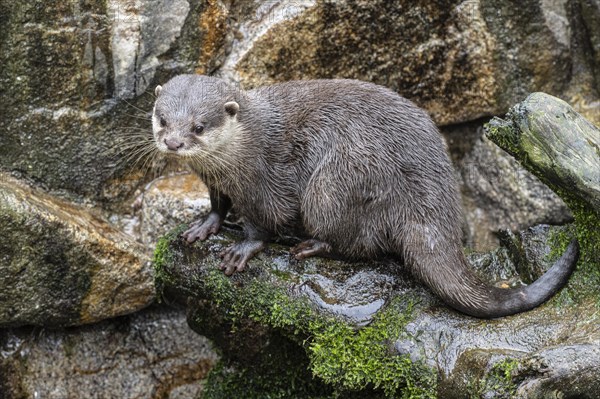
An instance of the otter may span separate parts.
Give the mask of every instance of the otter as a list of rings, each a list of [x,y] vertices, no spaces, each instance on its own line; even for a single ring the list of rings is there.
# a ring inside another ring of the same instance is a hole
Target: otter
[[[553,267],[531,285],[512,289],[498,288],[485,283],[469,267],[462,249],[462,213],[458,186],[444,142],[436,126],[426,112],[391,90],[374,84],[355,80],[312,80],[287,82],[245,91],[219,78],[197,75],[180,75],[157,87],[152,120],[155,143],[159,151],[184,161],[208,185],[212,209],[207,217],[192,224],[182,235],[190,243],[218,232],[229,210],[233,207],[244,220],[245,239],[222,250],[220,267],[227,275],[244,270],[249,260],[264,248],[271,237],[291,233],[306,239],[290,250],[297,260],[313,256],[339,257],[350,259],[396,258],[404,262],[410,271],[450,307],[474,317],[495,318],[522,312],[540,305],[565,285],[579,257],[578,243],[574,239]]]

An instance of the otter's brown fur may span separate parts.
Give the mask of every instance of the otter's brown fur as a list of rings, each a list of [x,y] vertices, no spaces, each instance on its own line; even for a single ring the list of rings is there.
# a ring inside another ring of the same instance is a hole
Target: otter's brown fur
[[[247,239],[224,251],[221,267],[228,274],[243,270],[248,260],[263,248],[271,236],[291,232],[309,239],[292,250],[296,257],[336,254],[349,259],[392,257],[403,259],[415,275],[449,305],[467,314],[484,318],[498,317],[531,309],[546,300],[565,284],[578,258],[578,246],[575,240],[554,267],[531,286],[514,289],[499,289],[484,283],[470,268],[462,252],[461,209],[458,187],[442,138],[427,113],[389,89],[369,83],[352,80],[321,80],[288,82],[244,92],[220,79],[195,75],[181,75],[170,80],[158,93],[153,119],[155,136],[160,150],[181,156],[202,177],[210,189],[213,209],[206,219],[195,224],[184,235],[190,242],[217,232],[229,208],[233,206],[244,219]]]

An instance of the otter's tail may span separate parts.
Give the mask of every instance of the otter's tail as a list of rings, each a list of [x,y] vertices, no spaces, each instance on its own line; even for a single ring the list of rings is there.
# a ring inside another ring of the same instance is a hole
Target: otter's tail
[[[565,252],[557,262],[542,276],[531,285],[512,289],[504,289],[491,286],[483,282],[472,270],[468,264],[460,247],[449,250],[441,245],[437,248],[431,246],[431,241],[423,240],[420,245],[415,241],[413,235],[413,240],[405,250],[405,259],[412,265],[414,274],[421,279],[446,303],[452,307],[466,314],[481,318],[495,318],[514,314],[532,309],[546,301],[565,285],[574,269],[579,257],[579,246],[576,239],[572,240]]]

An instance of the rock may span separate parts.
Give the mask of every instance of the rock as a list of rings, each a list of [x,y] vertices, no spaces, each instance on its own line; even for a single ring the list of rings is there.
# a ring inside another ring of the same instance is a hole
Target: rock
[[[463,123],[486,115],[499,114],[534,90],[543,90],[570,100],[593,121],[599,124],[598,77],[598,21],[600,14],[597,0],[526,2],[517,9],[510,1],[466,0],[447,0],[435,3],[379,0],[370,2],[317,0],[245,2],[168,0],[163,2],[114,0],[77,3],[60,0],[43,3],[6,2],[2,4],[3,26],[0,80],[0,105],[7,117],[0,119],[0,167],[34,181],[71,198],[98,200],[106,207],[119,208],[145,180],[142,166],[150,161],[133,165],[131,146],[149,139],[149,113],[152,107],[152,88],[178,73],[191,72],[218,74],[249,86],[290,79],[341,77],[363,79],[388,86],[426,108],[440,125]]]
[[[203,9],[200,1],[191,5],[187,0],[151,1],[88,1],[84,3],[60,0],[51,2],[17,3],[3,2],[0,8],[3,24],[3,33],[0,37],[0,64],[4,66],[0,72],[0,106],[6,115],[0,122],[0,167],[41,184],[50,191],[72,199],[102,201],[104,206],[117,208],[146,180],[143,165],[149,165],[149,152],[137,165],[135,153],[151,138],[149,115],[152,108],[154,84],[173,74],[193,70],[202,44],[202,37],[197,20]]]
[[[484,136],[482,126],[462,126],[443,129],[450,144],[450,149],[454,154],[454,162],[459,173],[465,213],[467,233],[467,246],[477,251],[490,251],[498,246],[498,230],[509,229],[515,231],[539,224],[563,224],[572,220],[571,212],[562,199],[530,172],[525,169],[509,155]]]
[[[110,42],[113,58],[114,81],[115,89],[114,96],[118,98],[131,98],[143,94],[153,80],[157,68],[160,64],[158,58],[169,50],[181,32],[190,8],[188,0],[170,0],[162,2],[138,2],[132,3],[125,0],[115,0],[107,3],[107,13],[112,25]]]
[[[156,307],[130,316],[102,322],[97,325],[55,330],[25,328],[9,330],[0,330],[0,392],[3,398],[37,397],[44,398],[158,398],[194,398],[201,394],[204,380],[218,358],[207,340],[198,336],[186,326],[184,312],[162,307]]]
[[[567,197],[573,197],[583,202],[591,209],[600,211],[600,130],[576,112],[564,101],[543,93],[533,93],[524,101],[513,107],[504,120],[496,117],[486,127],[488,137],[502,148],[512,155],[547,184],[557,190],[564,192]]]
[[[210,202],[208,190],[196,175],[191,173],[186,173],[157,179],[149,184],[142,194],[140,214],[141,220],[140,232],[141,242],[149,247],[153,247],[160,237],[172,230],[181,223],[189,223],[208,213],[210,209]]]
[[[597,99],[591,81],[579,76],[588,73],[594,65],[580,56],[584,50],[572,45],[571,31],[581,32],[576,21],[581,11],[570,12],[566,1],[524,3],[517,10],[511,2],[470,1],[447,1],[433,5],[426,3],[377,1],[362,3],[350,0],[334,2],[324,1],[272,2],[257,10],[254,18],[240,23],[239,34],[219,73],[251,87],[272,82],[294,79],[344,77],[370,81],[390,87],[428,110],[436,122],[443,125],[468,121],[482,116],[500,113],[532,91],[540,90],[572,97],[571,92],[585,92],[587,100],[582,99],[582,109]],[[563,78],[576,70],[571,81]]]
[[[27,186],[5,174],[0,174],[0,230],[4,234],[0,244],[0,327],[27,325],[62,326],[89,323],[137,311],[149,305],[154,299],[154,284],[149,258],[141,247],[128,237],[86,208],[57,199],[36,189]]]
[[[269,342],[285,340],[278,355],[270,346],[268,359],[279,358],[292,350],[289,345],[296,345],[295,358],[325,384],[325,392],[360,395],[366,388],[398,395],[427,395],[448,398],[463,398],[466,392],[477,397],[503,397],[502,392],[512,393],[540,386],[560,386],[563,393],[578,392],[589,398],[597,382],[598,359],[588,355],[578,363],[583,369],[562,365],[558,360],[547,363],[534,362],[539,358],[547,359],[555,352],[567,357],[570,351],[600,351],[600,320],[598,316],[595,278],[587,268],[576,271],[569,284],[558,296],[532,311],[496,320],[479,320],[457,313],[442,304],[419,284],[414,283],[402,266],[387,262],[351,263],[313,258],[298,262],[292,259],[286,246],[274,245],[250,262],[248,271],[228,278],[215,266],[219,263],[218,252],[230,243],[233,230],[191,246],[184,243],[179,234],[184,227],[166,236],[159,245],[157,255],[157,275],[164,297],[189,305],[190,325],[197,332],[210,338],[221,348],[228,364],[244,376],[251,372]],[[468,258],[480,274],[502,286],[523,284],[522,279],[536,278],[551,266],[558,254],[553,243],[574,233],[568,228],[545,226],[529,230],[517,236],[507,236],[507,246],[487,254],[472,254]],[[267,397],[265,384],[244,387],[246,393],[253,389]],[[545,379],[555,374],[557,384],[548,384]],[[209,380],[207,387],[211,392],[216,389]],[[277,373],[276,382],[288,377]],[[553,369],[546,369],[543,364],[552,364]]]
[[[292,261],[286,246],[272,245],[268,251],[250,262],[250,268],[244,273],[227,278],[216,267],[217,253],[231,242],[229,236],[218,235],[203,243],[185,244],[179,234],[185,225],[159,241],[156,257],[157,281],[166,300],[188,304],[190,326],[200,334],[209,337],[223,352],[225,365],[232,369],[215,381],[207,383],[207,391],[223,393],[223,381],[236,381],[247,374],[250,381],[235,385],[240,391],[207,397],[236,397],[242,394],[255,397],[311,397],[308,392],[329,392],[332,388],[306,374],[307,367],[311,365],[311,373],[315,375],[313,361],[305,354],[310,341],[306,340],[308,325],[314,326],[324,335],[329,327],[343,329],[345,335],[357,325],[368,324],[396,290],[407,291],[411,284],[395,276],[385,262],[369,265],[348,265],[316,258],[301,262]],[[367,374],[347,383],[353,387],[374,382],[373,375]],[[360,368],[367,357],[373,355],[373,362],[381,362],[381,355],[368,351],[365,346]],[[361,286],[355,282],[359,275],[371,283]],[[324,351],[331,346],[327,342],[321,342]],[[293,358],[294,367],[283,367]],[[424,389],[422,381],[418,379],[419,390]],[[364,339],[377,342],[373,336]],[[336,316],[321,318],[320,314]],[[283,374],[272,370],[287,370]],[[227,229],[230,234],[236,235],[235,231]],[[264,363],[274,367],[261,367]],[[331,373],[340,374],[333,369]]]

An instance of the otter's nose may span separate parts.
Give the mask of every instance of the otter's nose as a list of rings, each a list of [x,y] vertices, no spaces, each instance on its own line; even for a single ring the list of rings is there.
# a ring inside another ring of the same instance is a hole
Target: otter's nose
[[[173,139],[164,139],[164,142],[169,150],[174,151],[176,151],[184,146],[184,143]]]

